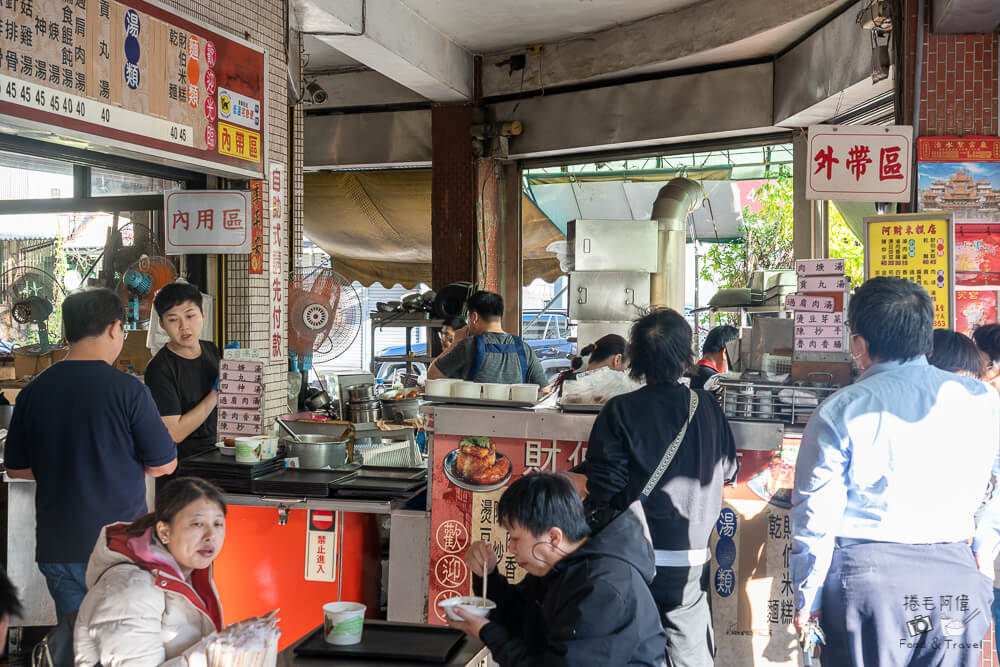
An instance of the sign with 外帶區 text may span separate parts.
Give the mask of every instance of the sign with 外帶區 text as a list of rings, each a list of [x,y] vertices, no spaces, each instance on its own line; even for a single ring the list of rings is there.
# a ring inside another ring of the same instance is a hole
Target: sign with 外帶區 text
[[[260,174],[263,170],[262,105],[265,98],[264,51],[145,0],[8,0],[3,6],[4,29],[0,31],[0,112],[13,130],[51,129],[57,140],[82,139],[116,153],[162,158],[188,168],[194,166],[221,173]],[[224,89],[227,100],[237,100],[253,124],[241,129],[253,136],[232,134],[229,150],[221,150],[218,99]],[[236,136],[243,136],[244,152],[234,148]]]
[[[911,188],[912,152],[912,126],[851,126],[819,125],[809,127],[807,200],[827,200],[885,202],[909,201]]]
[[[955,300],[954,228],[952,213],[929,213],[865,217],[865,279],[887,276],[904,278],[921,285],[928,291],[934,304],[934,328],[954,328]]]
[[[250,215],[251,207],[251,196],[249,192],[226,190],[206,190],[202,191],[175,191],[164,195],[165,253],[170,254],[248,254],[251,249]]]

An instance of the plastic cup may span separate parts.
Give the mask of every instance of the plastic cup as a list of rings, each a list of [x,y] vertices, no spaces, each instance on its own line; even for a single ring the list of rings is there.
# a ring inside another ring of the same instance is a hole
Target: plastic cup
[[[332,602],[323,605],[324,617],[324,638],[327,643],[338,645],[353,645],[361,642],[366,605],[354,602]]]
[[[236,461],[240,463],[252,464],[261,461],[262,453],[262,442],[260,438],[242,437],[235,439]]]
[[[528,402],[533,403],[537,401],[538,397],[539,389],[538,385],[532,384],[517,384],[511,386],[511,400],[519,402]]]
[[[278,438],[275,437],[266,436],[260,439],[261,447],[261,460],[269,460],[276,457],[278,452]]]
[[[483,384],[483,390],[484,398],[492,400],[506,401],[510,399],[510,395],[511,389],[510,385],[504,384],[489,383],[487,384]]]
[[[482,398],[482,391],[483,385],[480,383],[465,381],[460,381],[452,385],[452,396],[457,398],[478,399]]]

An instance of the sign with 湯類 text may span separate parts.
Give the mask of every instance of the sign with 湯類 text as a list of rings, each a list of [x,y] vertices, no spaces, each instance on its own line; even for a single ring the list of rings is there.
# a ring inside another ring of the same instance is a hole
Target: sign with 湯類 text
[[[825,200],[887,202],[909,201],[911,188],[912,142],[912,126],[850,126],[820,125],[810,127],[808,139],[808,161],[807,198],[811,200]]]
[[[264,51],[145,0],[8,0],[1,4],[4,25],[0,35],[0,112],[9,126],[27,131],[43,128],[60,137],[79,138],[107,149],[173,160],[187,168],[196,167],[226,173],[261,174],[264,157],[261,110],[265,98]],[[221,98],[227,102],[227,114],[224,119],[219,108]],[[223,120],[241,131],[228,133]]]

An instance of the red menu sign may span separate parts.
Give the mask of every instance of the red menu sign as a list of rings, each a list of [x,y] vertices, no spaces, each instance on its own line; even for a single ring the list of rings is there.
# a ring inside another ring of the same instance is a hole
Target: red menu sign
[[[509,468],[500,478],[483,483],[461,476],[462,465],[458,458],[464,437],[457,435],[435,434],[434,439],[430,559],[430,570],[428,622],[442,626],[445,622],[443,611],[436,605],[442,600],[471,593],[471,576],[463,557],[469,545],[477,540],[491,543],[497,556],[499,572],[513,583],[519,582],[526,573],[516,563],[508,548],[509,535],[497,518],[497,504],[505,489],[528,471],[563,472],[582,462],[586,458],[587,442],[575,441],[486,437],[474,438],[476,442],[494,450],[498,474]]]
[[[56,142],[82,139],[117,153],[161,158],[186,168],[198,168],[223,174],[258,175],[263,171],[263,137],[259,131],[238,128],[244,150],[222,145],[219,96],[224,89],[227,102],[236,94],[262,108],[265,99],[264,50],[144,0],[7,0],[0,40],[0,110],[4,124],[30,137],[42,129],[47,140],[53,132]]]

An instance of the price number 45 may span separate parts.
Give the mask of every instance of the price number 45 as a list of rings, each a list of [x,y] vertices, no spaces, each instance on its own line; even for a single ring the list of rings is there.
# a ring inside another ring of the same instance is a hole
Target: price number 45
[[[184,128],[175,126],[171,126],[170,132],[170,136],[172,140],[179,141],[187,141],[187,128]]]

